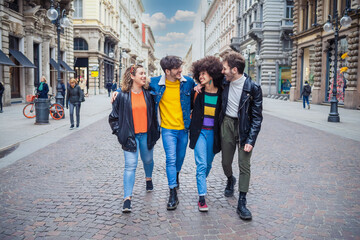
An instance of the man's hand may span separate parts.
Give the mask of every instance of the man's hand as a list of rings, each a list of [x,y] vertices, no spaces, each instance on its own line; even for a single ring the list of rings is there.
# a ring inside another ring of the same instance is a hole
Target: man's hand
[[[253,148],[253,146],[249,144],[245,144],[244,149],[245,152],[251,152]]]
[[[117,90],[116,92],[115,90],[112,94],[111,98],[111,102],[112,104],[115,100],[118,94]]]
[[[198,85],[194,87],[194,91],[198,92],[196,93],[201,93],[201,89],[204,87],[200,84],[198,84]]]

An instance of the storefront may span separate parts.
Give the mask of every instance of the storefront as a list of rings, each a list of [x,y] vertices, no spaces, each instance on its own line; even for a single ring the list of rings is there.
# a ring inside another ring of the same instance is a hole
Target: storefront
[[[279,70],[279,78],[278,89],[277,93],[280,94],[290,94],[291,82],[291,67],[287,66],[283,67],[280,67]]]
[[[306,80],[308,82],[310,86],[313,86],[314,82],[315,66],[315,50],[314,46],[311,46],[303,48],[303,53],[301,63],[301,75],[300,88],[298,89],[300,92],[299,97],[301,95],[302,89],[305,84]]]

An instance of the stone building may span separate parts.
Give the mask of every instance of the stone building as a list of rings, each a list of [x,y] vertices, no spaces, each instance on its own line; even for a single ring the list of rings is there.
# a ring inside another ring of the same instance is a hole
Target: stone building
[[[221,1],[217,0],[213,0],[215,1],[212,1],[210,6],[204,19],[205,27],[206,25],[205,32],[205,55],[219,56],[220,52],[221,35],[222,31],[221,26],[222,26],[221,21],[221,14],[222,8],[220,7]]]
[[[141,31],[141,16],[144,10],[141,0],[133,0],[129,1],[121,0],[74,0],[74,52],[76,77],[80,79],[82,78],[86,80],[89,94],[103,93],[107,83],[115,81],[119,83],[123,71],[131,64],[141,61],[142,42]]]
[[[0,0],[0,36],[1,60],[6,60],[0,62],[0,78],[3,83],[5,88],[4,97],[4,105],[9,105],[16,102],[24,102],[26,99],[26,95],[33,95],[36,87],[38,86],[41,76],[45,76],[48,82],[50,89],[50,94],[56,94],[57,76],[57,70],[61,71],[61,78],[66,82],[72,75],[72,69],[68,66],[73,66],[73,30],[70,23],[70,27],[63,29],[60,35],[60,52],[62,61],[58,65],[57,58],[57,39],[56,28],[47,17],[46,13],[50,6],[50,1],[30,0]],[[64,9],[71,22],[72,11],[71,8],[72,0],[60,0],[61,10]]]
[[[292,43],[291,39],[293,24],[293,0],[244,0],[239,2],[239,10],[237,19],[238,35],[231,40],[231,47],[235,50],[243,54],[246,58],[246,65],[245,72],[249,74],[253,80],[261,84],[264,95],[279,95],[284,94],[286,95],[290,93],[291,79],[291,63]]]
[[[151,77],[155,76],[154,73],[156,69],[155,62],[156,58],[154,54],[155,49],[154,48],[155,43],[155,39],[152,31],[150,26],[146,25],[147,24],[142,24],[142,55],[144,60],[143,64],[147,72],[147,77]]]
[[[290,97],[292,101],[299,100],[304,81],[309,81],[312,87],[312,103],[320,104],[329,102],[331,97],[334,68],[334,61],[336,58],[338,62],[337,77],[337,98],[340,105],[344,105],[347,108],[359,108],[360,102],[359,71],[360,71],[359,56],[360,49],[359,40],[359,10],[360,4],[358,0],[337,0],[337,4],[336,9],[339,14],[339,21],[344,16],[346,9],[352,20],[350,27],[341,27],[339,32],[338,55],[334,57],[335,51],[335,47],[334,40],[335,36],[334,31],[326,32],[323,29],[324,24],[328,21],[328,15],[334,16],[334,0],[296,0],[294,7],[294,28],[292,60],[292,83]],[[340,68],[349,68],[344,72],[340,72]]]
[[[191,72],[192,62],[193,64],[192,57],[192,45],[191,45],[186,54],[184,58],[183,59],[184,64],[183,65],[183,69],[182,74],[184,75],[188,75],[188,76],[192,74]]]

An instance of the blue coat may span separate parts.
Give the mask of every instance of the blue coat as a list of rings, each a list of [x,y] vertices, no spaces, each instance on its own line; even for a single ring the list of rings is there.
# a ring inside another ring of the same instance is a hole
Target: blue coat
[[[187,76],[183,76],[180,80],[180,98],[184,124],[185,129],[189,129],[190,124],[191,120],[190,118],[191,106],[191,90],[195,87],[195,83],[193,79]],[[157,113],[160,101],[166,88],[165,83],[165,75],[160,76],[151,78],[150,87],[150,92],[153,97],[155,102],[155,106],[156,116],[158,116]]]

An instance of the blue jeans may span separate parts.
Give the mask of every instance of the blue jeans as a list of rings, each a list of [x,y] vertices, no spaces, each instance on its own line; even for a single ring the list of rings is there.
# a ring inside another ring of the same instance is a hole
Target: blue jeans
[[[305,100],[306,102],[309,107],[309,96],[303,96],[303,108],[305,108]]]
[[[213,152],[214,132],[213,130],[208,130],[202,129],[194,149],[195,158],[195,162],[197,167],[196,172],[197,187],[199,196],[205,196],[207,193],[207,188],[206,179],[211,169],[213,160],[215,155]]]
[[[169,188],[171,189],[176,188],[177,184],[176,180],[177,172],[180,172],[185,156],[188,140],[188,130],[176,130],[161,128],[163,145],[165,151],[166,157],[166,170]]]
[[[137,151],[135,152],[124,151],[125,162],[125,166],[123,179],[124,189],[124,199],[132,196],[133,189],[135,181],[135,172],[137,167],[139,150],[140,151],[140,155],[143,162],[145,173],[146,178],[151,178],[153,170],[154,165],[153,158],[153,149],[149,150],[147,146],[147,133],[140,133],[135,135],[135,138],[137,146]]]
[[[71,125],[74,125],[74,108],[76,108],[76,120],[78,126],[80,122],[80,110],[81,104],[80,102],[75,104],[72,104],[69,100],[69,105],[70,121]]]

